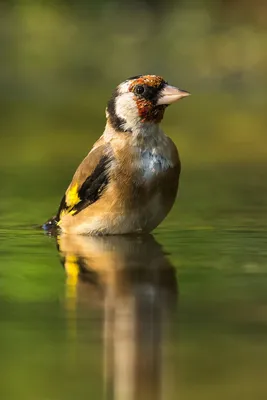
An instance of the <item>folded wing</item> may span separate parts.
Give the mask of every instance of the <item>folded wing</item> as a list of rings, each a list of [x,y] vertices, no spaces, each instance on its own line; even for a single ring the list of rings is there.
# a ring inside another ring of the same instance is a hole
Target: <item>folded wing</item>
[[[60,224],[60,220],[65,214],[76,215],[84,209],[100,199],[109,184],[109,171],[113,158],[111,150],[109,146],[104,145],[98,147],[89,153],[87,157],[83,161],[78,168],[71,183],[61,201],[56,218],[58,226]]]

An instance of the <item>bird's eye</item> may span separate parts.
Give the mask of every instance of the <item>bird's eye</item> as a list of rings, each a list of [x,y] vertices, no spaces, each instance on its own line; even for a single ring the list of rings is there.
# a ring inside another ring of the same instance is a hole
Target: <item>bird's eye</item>
[[[141,85],[137,85],[135,88],[135,93],[139,95],[144,93],[145,90],[143,86]]]

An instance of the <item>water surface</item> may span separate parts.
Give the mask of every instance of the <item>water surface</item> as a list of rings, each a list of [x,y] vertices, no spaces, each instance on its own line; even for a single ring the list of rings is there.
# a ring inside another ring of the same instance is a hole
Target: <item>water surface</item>
[[[0,397],[4,399],[46,400],[99,399],[207,399],[266,398],[267,352],[266,348],[267,318],[267,259],[265,222],[266,208],[263,199],[267,189],[262,178],[266,167],[254,166],[211,167],[201,170],[183,170],[180,195],[170,216],[152,235],[135,237],[103,237],[99,238],[62,236],[57,240],[33,228],[33,224],[44,220],[59,201],[48,192],[37,205],[34,190],[26,196],[18,190],[17,198],[5,196],[1,204],[3,210],[0,247],[0,334],[1,372]],[[48,179],[44,173],[41,183],[35,185],[39,194]]]

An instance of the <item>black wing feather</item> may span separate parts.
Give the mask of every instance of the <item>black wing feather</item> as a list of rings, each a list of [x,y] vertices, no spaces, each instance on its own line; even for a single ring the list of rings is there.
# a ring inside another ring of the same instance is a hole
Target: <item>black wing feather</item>
[[[112,160],[112,157],[105,155],[100,158],[99,162],[96,167],[93,171],[91,175],[85,180],[78,191],[78,195],[80,200],[74,207],[69,208],[66,203],[66,199],[65,195],[64,195],[60,204],[56,219],[58,222],[60,219],[60,215],[63,210],[71,211],[71,215],[75,215],[80,212],[88,206],[96,202],[102,195],[108,184],[109,180],[109,167]]]
[[[78,213],[88,206],[94,203],[102,196],[103,192],[107,186],[109,181],[109,176],[108,172],[111,160],[110,156],[102,156],[98,164],[92,173],[84,182],[80,188],[78,192],[79,198],[82,200],[74,206],[73,209],[76,215]]]

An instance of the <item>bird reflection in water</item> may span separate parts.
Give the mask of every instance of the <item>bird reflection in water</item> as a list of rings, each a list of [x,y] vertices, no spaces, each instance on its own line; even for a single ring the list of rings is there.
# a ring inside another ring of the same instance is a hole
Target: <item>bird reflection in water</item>
[[[103,325],[104,367],[105,398],[119,400],[150,400],[177,398],[169,393],[171,384],[170,379],[171,375],[169,358],[163,352],[170,340],[172,316],[176,307],[178,291],[175,270],[159,245],[151,235],[137,237],[125,236],[95,237],[68,235],[61,235],[58,239],[58,246],[67,275],[66,288],[66,304],[69,313],[75,313],[79,307],[102,308],[104,321]],[[75,314],[72,315],[71,321],[75,320]]]

